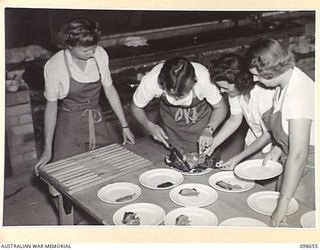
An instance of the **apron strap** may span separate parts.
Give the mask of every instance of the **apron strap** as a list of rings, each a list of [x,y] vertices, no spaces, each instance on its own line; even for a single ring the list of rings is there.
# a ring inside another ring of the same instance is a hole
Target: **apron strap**
[[[100,111],[95,109],[87,109],[81,114],[84,116],[88,113],[89,131],[89,151],[94,150],[96,146],[96,142],[95,129],[94,124],[102,121],[102,117]]]

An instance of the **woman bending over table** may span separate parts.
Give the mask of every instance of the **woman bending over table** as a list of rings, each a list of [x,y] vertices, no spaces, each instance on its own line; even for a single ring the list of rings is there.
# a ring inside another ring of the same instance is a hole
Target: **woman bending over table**
[[[211,83],[209,73],[207,68],[199,63],[191,62],[187,59],[182,57],[175,57],[157,65],[143,77],[138,87],[133,96],[132,111],[135,117],[155,139],[169,147],[169,143],[182,149],[187,152],[201,152],[212,143],[212,135],[218,126],[225,118],[227,111],[227,107],[217,87]],[[160,106],[161,126],[150,121],[148,118],[144,109],[153,98],[160,98]],[[199,142],[199,149],[196,143]]]
[[[236,131],[240,126],[244,117],[249,127],[248,131],[245,138],[245,149],[239,154],[233,157],[226,162],[221,164],[220,168],[224,170],[233,170],[235,166],[243,159],[241,155],[247,155],[246,148],[262,135],[264,126],[261,115],[271,108],[273,101],[273,97],[275,90],[266,88],[258,84],[254,83],[251,73],[246,69],[243,58],[241,56],[233,54],[228,54],[221,57],[213,66],[210,70],[211,79],[220,89],[220,91],[228,94],[230,109],[230,116],[228,119],[214,137],[211,147],[206,150],[205,154],[211,155],[217,147]],[[262,158],[265,153],[269,152],[272,146],[270,143],[257,153],[252,153],[251,158]]]

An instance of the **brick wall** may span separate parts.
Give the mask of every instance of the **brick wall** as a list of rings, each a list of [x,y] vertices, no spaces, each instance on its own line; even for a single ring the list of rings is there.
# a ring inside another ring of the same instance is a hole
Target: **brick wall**
[[[8,162],[10,166],[10,171],[12,175],[17,175],[22,173],[26,171],[32,171],[33,167],[36,162],[37,158],[34,135],[34,129],[31,108],[29,93],[29,89],[24,89],[16,92],[6,93],[6,110],[5,114],[6,134],[6,140],[8,147],[8,153],[7,157],[9,157]]]

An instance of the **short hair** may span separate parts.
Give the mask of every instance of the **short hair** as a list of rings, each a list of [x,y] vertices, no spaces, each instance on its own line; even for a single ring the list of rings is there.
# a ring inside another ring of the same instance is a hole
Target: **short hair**
[[[91,21],[87,19],[82,18],[78,18],[71,21],[65,24],[60,30],[57,37],[59,47],[65,49],[69,46],[73,47],[78,46],[89,47],[97,44],[100,37],[101,33],[98,28],[98,24]]]
[[[169,93],[178,97],[182,96],[185,94],[189,93],[192,89],[196,81],[197,81],[194,68],[189,60],[183,57],[175,57],[165,61],[161,70],[158,77],[158,83],[160,87],[169,92]]]
[[[293,67],[295,63],[294,56],[286,49],[276,40],[267,38],[262,38],[253,43],[249,49],[246,55],[248,67],[250,69],[255,68],[262,77],[266,79],[271,79],[280,75],[287,71],[289,69]]]
[[[253,80],[252,76],[248,70],[245,66],[244,59],[240,55],[234,54],[226,54],[221,57],[216,61],[214,61],[209,70],[210,74],[210,78],[213,83],[215,83],[218,81],[226,81],[230,84],[234,84],[238,91],[242,94],[249,92],[253,88],[255,84]]]

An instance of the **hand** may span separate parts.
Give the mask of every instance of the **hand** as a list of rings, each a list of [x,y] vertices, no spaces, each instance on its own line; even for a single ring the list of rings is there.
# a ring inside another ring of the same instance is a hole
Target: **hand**
[[[127,144],[125,143],[133,144],[135,143],[135,139],[133,134],[130,129],[131,128],[126,127],[128,128],[123,128],[122,130],[123,140],[124,140],[122,144],[123,145]]]
[[[35,171],[36,176],[39,176],[39,172],[38,170],[49,162],[52,156],[51,150],[44,150],[44,151],[41,156],[37,163],[36,164],[34,168],[34,173]]]
[[[235,156],[233,157],[227,161],[219,165],[219,169],[224,170],[234,170],[235,166],[238,165],[241,160],[237,158],[239,157]]]
[[[282,154],[282,150],[278,146],[274,146],[269,153],[267,153],[263,161],[262,166],[264,167],[267,163],[270,160],[274,161],[278,161]]]
[[[286,223],[286,221],[285,217],[287,212],[290,199],[283,197],[281,197],[279,198],[277,206],[271,217],[270,227],[278,227],[282,224]]]
[[[151,134],[155,140],[156,140],[162,143],[168,148],[169,148],[169,145],[167,141],[169,139],[168,137],[162,128],[158,125],[151,122],[148,125],[148,129]]]
[[[199,153],[202,154],[207,154],[204,152],[207,152],[209,147],[211,146],[213,142],[213,138],[211,133],[206,129],[205,129],[201,135],[198,141],[199,147]],[[214,148],[211,153],[211,150],[209,151],[211,156],[212,152],[213,154]]]

